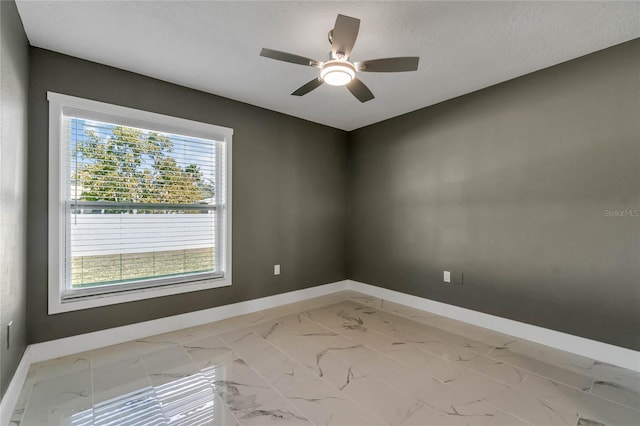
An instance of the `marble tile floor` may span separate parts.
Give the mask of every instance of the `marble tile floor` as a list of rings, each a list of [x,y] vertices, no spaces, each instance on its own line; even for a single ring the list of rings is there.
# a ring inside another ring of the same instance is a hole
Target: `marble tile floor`
[[[353,292],[344,292],[187,329],[47,361],[32,365],[12,418],[12,425],[310,425],[570,425],[575,426],[640,425],[640,374],[435,315]]]

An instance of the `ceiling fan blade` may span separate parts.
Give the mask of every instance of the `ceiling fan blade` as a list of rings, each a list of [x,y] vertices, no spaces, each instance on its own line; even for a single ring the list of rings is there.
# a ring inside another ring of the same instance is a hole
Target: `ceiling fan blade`
[[[310,92],[318,87],[323,84],[323,81],[319,78],[315,78],[307,83],[300,87],[292,93],[290,94],[293,95],[298,96],[302,96]]]
[[[364,83],[356,77],[345,87],[361,102],[366,102],[370,100],[374,99],[374,95]]]
[[[388,58],[364,61],[354,63],[358,71],[367,72],[396,72],[415,71],[418,69],[419,57],[398,57],[394,58]]]
[[[302,65],[316,67],[318,68],[323,64],[320,62],[312,59],[289,53],[270,49],[266,48],[262,48],[260,55],[261,56],[281,61]]]
[[[359,19],[338,14],[335,24],[331,34],[332,48],[333,59],[339,59],[342,54],[342,59],[346,59],[349,57],[357,38],[360,23]]]

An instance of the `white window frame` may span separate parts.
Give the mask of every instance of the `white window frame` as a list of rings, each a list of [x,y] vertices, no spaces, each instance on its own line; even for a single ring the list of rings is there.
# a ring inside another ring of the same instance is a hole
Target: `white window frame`
[[[56,93],[48,92],[47,98],[49,102],[49,165],[48,258],[48,313],[53,314],[196,291],[217,288],[231,285],[232,259],[232,240],[231,236],[232,222],[232,178],[232,141],[233,129],[106,103]],[[134,289],[121,292],[92,295],[69,299],[62,299],[65,288],[65,264],[67,256],[65,245],[65,214],[64,185],[68,178],[62,165],[66,141],[63,140],[63,113],[80,112],[83,118],[114,122],[126,126],[150,129],[156,131],[215,140],[226,144],[226,169],[225,189],[226,193],[225,224],[222,234],[223,266],[223,277],[191,282],[187,282],[161,286]]]

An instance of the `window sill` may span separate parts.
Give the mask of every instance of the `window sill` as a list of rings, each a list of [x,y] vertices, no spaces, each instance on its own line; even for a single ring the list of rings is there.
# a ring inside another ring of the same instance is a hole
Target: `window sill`
[[[48,310],[49,315],[99,307],[166,296],[186,293],[196,291],[225,287],[231,285],[231,281],[230,277],[164,286],[130,290],[125,292],[103,294],[62,301],[59,293],[57,294],[50,294]]]

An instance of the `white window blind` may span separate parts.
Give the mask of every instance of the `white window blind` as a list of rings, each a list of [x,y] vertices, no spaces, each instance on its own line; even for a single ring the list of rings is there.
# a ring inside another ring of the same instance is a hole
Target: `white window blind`
[[[226,233],[227,209],[227,138],[208,137],[200,130],[190,131],[185,127],[138,119],[90,109],[63,106],[60,110],[59,191],[62,230],[60,246],[62,250],[60,298],[61,302],[101,295],[189,283],[224,279],[227,267]]]

